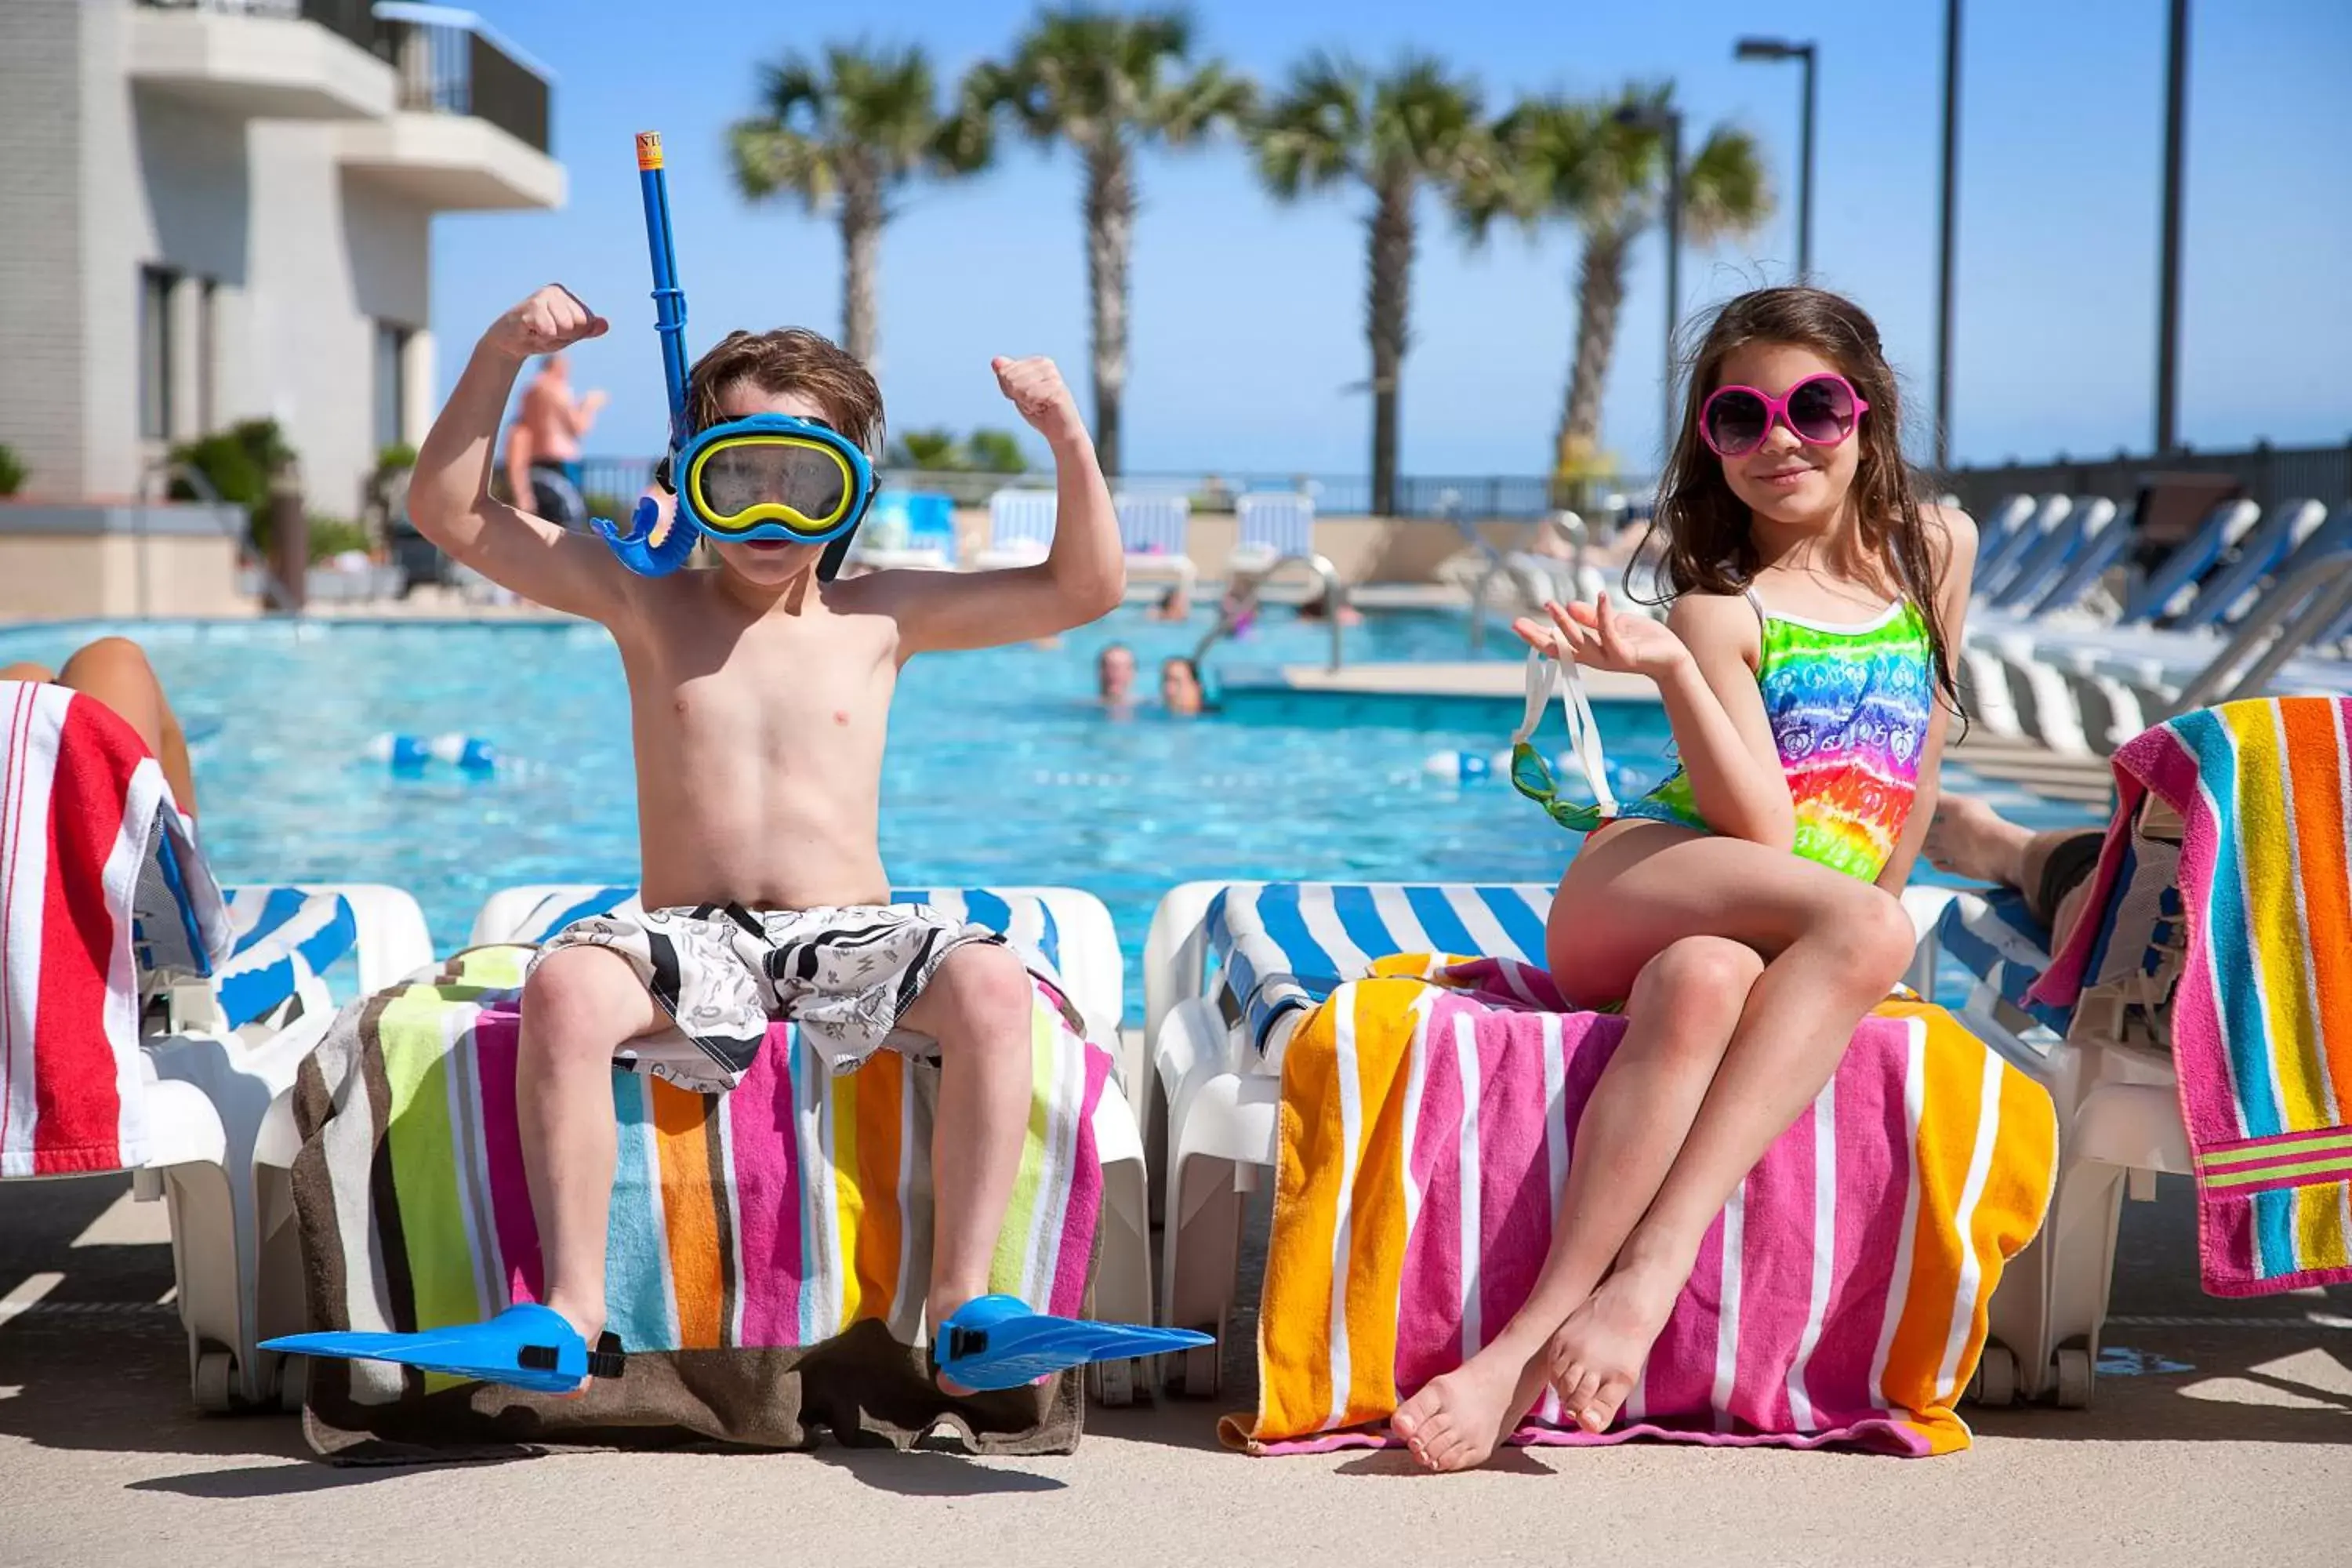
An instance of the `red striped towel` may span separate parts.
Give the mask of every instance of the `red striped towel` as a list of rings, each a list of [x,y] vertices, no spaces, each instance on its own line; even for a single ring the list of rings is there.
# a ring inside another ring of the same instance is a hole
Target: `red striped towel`
[[[131,727],[105,705],[57,686],[0,681],[0,711],[8,721],[0,747],[0,1178],[136,1168],[148,1155],[139,1045],[142,983],[134,933],[142,910],[190,933],[193,946],[215,959],[225,953],[229,931],[219,896],[155,759]],[[163,840],[181,877],[168,888],[159,875]]]

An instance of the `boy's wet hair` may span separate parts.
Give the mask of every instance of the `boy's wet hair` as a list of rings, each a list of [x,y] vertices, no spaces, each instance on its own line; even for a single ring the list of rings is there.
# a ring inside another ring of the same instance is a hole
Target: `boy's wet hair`
[[[1860,447],[1852,494],[1863,542],[1886,567],[1902,595],[1916,607],[1927,624],[1937,687],[1957,713],[1959,709],[1952,654],[1937,596],[1936,558],[1919,507],[1917,480],[1903,456],[1900,389],[1873,320],[1859,305],[1830,291],[1801,285],[1754,290],[1727,301],[1708,321],[1696,349],[1684,366],[1683,417],[1659,485],[1656,506],[1639,553],[1657,560],[1668,597],[1694,590],[1726,595],[1743,592],[1760,565],[1748,507],[1729,487],[1720,459],[1704,444],[1699,421],[1705,399],[1723,382],[1722,364],[1737,350],[1753,342],[1808,348],[1838,369],[1869,406],[1853,437]]]
[[[728,421],[719,403],[728,387],[745,382],[769,395],[799,395],[815,403],[828,425],[872,456],[880,453],[886,426],[879,385],[864,364],[821,334],[796,327],[757,333],[739,330],[729,334],[694,363],[688,379],[688,405],[698,431]]]

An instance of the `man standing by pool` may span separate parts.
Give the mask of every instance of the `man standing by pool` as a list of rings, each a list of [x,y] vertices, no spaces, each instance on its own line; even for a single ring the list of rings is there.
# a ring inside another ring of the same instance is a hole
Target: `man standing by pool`
[[[600,389],[575,400],[569,378],[567,356],[557,353],[547,356],[522,397],[520,409],[508,435],[507,478],[517,504],[531,503],[533,512],[572,531],[586,529],[589,519],[581,486],[580,443],[607,399]]]

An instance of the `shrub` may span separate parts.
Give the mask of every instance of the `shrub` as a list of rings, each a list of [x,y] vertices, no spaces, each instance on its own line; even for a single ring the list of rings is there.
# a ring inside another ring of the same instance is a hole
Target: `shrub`
[[[309,563],[316,564],[349,551],[368,552],[371,542],[365,529],[357,521],[331,516],[312,516],[308,519],[307,540]]]
[[[13,448],[5,444],[0,444],[0,497],[14,496],[21,490],[28,476],[28,470]]]
[[[203,474],[221,500],[247,508],[250,535],[255,550],[266,554],[269,547],[268,489],[271,474],[279,464],[292,460],[293,455],[274,419],[244,421],[225,430],[172,449],[172,459]],[[184,479],[174,478],[170,493],[174,500],[195,500],[201,497]]]
[[[379,476],[407,468],[414,468],[417,455],[415,447],[404,443],[396,443],[381,448],[376,459],[376,472]]]
[[[1030,467],[1015,436],[1001,429],[976,428],[968,438],[960,441],[949,429],[938,428],[904,431],[891,445],[885,458],[885,467],[931,473],[970,472],[1013,475],[1026,472]]]

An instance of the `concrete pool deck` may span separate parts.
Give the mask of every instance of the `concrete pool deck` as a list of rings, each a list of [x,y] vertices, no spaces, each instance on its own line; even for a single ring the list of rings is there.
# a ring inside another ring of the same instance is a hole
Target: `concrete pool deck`
[[[2352,1290],[2221,1302],[2198,1293],[2189,1184],[2168,1177],[2158,1203],[2126,1205],[2108,1358],[2135,1374],[2102,1376],[2092,1410],[1964,1411],[1979,1436],[1970,1452],[1932,1460],[1647,1444],[1590,1451],[1512,1452],[1483,1474],[1432,1479],[1389,1453],[1254,1460],[1218,1448],[1214,1417],[1254,1398],[1246,1320],[1228,1363],[1225,1398],[1089,1412],[1087,1436],[1067,1458],[972,1460],[948,1453],[822,1449],[814,1455],[583,1453],[482,1467],[337,1468],[312,1461],[292,1416],[201,1417],[189,1407],[184,1340],[161,1298],[172,1282],[161,1205],[132,1205],[120,1176],[0,1185],[0,1562],[79,1568],[134,1562],[268,1568],[510,1558],[590,1567],[810,1560],[823,1568],[1164,1563],[1817,1564],[1837,1555],[1899,1564],[2237,1564],[2319,1568],[2344,1563],[2352,1520]]]

